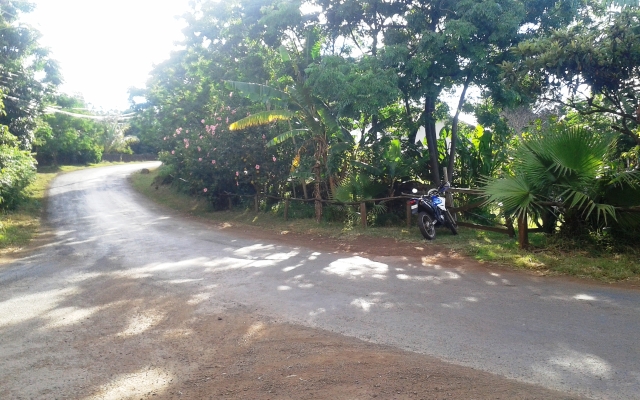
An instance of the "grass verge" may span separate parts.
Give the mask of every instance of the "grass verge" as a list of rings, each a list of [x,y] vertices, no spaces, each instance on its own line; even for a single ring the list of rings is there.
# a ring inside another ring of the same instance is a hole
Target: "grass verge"
[[[313,219],[293,219],[286,221],[273,213],[254,213],[253,208],[214,212],[208,202],[204,199],[176,192],[170,186],[154,185],[157,170],[147,174],[135,173],[131,179],[133,187],[138,191],[156,202],[175,210],[219,223],[232,223],[236,225],[252,226],[277,232],[286,231],[324,236],[348,241],[357,237],[381,237],[419,244],[421,246],[442,246],[480,261],[500,264],[516,269],[523,269],[549,275],[568,275],[608,282],[625,281],[640,282],[640,252],[631,250],[622,254],[611,252],[592,252],[585,250],[566,250],[549,243],[545,234],[530,234],[530,240],[535,250],[523,251],[519,249],[516,240],[502,234],[459,227],[459,235],[453,236],[446,230],[439,230],[437,238],[434,242],[424,241],[415,224],[411,229],[404,226],[362,228],[358,227],[346,227],[342,224],[324,222],[318,225]]]

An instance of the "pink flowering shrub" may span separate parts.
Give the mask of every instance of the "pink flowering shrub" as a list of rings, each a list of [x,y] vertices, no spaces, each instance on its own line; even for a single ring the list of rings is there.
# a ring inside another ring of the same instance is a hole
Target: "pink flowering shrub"
[[[245,129],[241,131],[230,131],[227,126],[250,111],[237,105],[244,100],[238,97],[228,96],[225,101],[229,104],[220,104],[213,110],[191,119],[194,123],[185,123],[170,128],[169,132],[174,132],[173,136],[162,135],[159,142],[164,150],[160,152],[160,158],[164,164],[171,166],[175,178],[173,182],[185,191],[206,196],[221,207],[227,207],[226,200],[219,195],[225,192],[248,194],[266,190],[275,194],[282,183],[287,181],[295,153],[292,144],[288,143],[267,149],[266,144],[270,139],[283,132],[287,127],[268,126]]]

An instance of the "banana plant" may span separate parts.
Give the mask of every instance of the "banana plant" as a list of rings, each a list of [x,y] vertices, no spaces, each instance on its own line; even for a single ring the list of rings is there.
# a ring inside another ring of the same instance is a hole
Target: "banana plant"
[[[316,220],[320,222],[322,215],[322,206],[321,183],[323,171],[327,169],[327,161],[331,146],[337,143],[344,142],[353,144],[353,138],[339,123],[336,116],[328,105],[312,93],[311,89],[305,85],[305,79],[296,62],[291,62],[291,58],[285,48],[281,47],[280,51],[283,61],[291,63],[293,83],[282,90],[267,85],[234,81],[226,81],[226,85],[230,89],[238,92],[253,101],[264,103],[268,110],[250,115],[235,122],[229,126],[229,130],[238,130],[261,125],[266,125],[279,121],[290,121],[293,128],[268,141],[267,146],[275,146],[289,139],[300,136],[305,137],[314,143],[314,164],[312,168],[315,177],[314,188],[314,196],[316,200]],[[331,188],[336,187],[331,173],[327,170]],[[317,47],[311,38],[307,42],[307,46]]]

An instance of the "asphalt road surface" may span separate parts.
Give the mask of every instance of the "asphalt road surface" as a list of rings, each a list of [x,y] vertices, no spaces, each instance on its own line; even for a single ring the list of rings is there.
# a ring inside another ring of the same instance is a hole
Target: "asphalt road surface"
[[[446,268],[436,264],[397,256],[366,258],[343,253],[317,251],[312,247],[291,247],[237,237],[191,219],[184,219],[151,203],[130,189],[125,176],[152,163],[83,170],[61,175],[51,185],[47,219],[56,236],[54,242],[10,266],[0,270],[0,329],[29,319],[38,309],[16,300],[16,296],[47,308],[73,290],[74,281],[110,272],[131,279],[140,279],[161,290],[187,293],[206,307],[208,298],[241,305],[278,320],[315,327],[432,356],[461,365],[577,395],[594,398],[619,399],[640,398],[640,292],[543,278],[489,269]]]

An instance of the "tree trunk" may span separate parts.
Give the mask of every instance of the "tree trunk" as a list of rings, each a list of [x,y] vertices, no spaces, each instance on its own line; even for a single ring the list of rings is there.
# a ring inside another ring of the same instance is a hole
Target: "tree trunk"
[[[440,181],[438,154],[437,144],[434,112],[435,112],[436,97],[431,97],[427,96],[425,100],[424,120],[425,126],[425,132],[429,154],[430,176],[433,185],[439,185]]]
[[[519,249],[526,249],[529,247],[528,234],[528,221],[526,212],[522,212],[524,213],[518,217],[518,227]]]
[[[321,171],[322,165],[321,161],[322,157],[322,145],[319,141],[316,144],[316,150],[314,156],[315,160],[315,164],[313,168],[314,173],[315,177],[314,188],[315,208],[315,212],[316,222],[319,223],[321,222],[323,209],[322,208],[321,181],[322,176]]]
[[[468,76],[464,84],[462,92],[460,96],[455,116],[454,116],[452,124],[451,141],[449,158],[448,171],[448,176],[444,177],[450,182],[454,181],[453,180],[454,166],[455,164],[456,148],[458,133],[458,128],[459,116],[462,108],[464,104],[467,90],[471,81],[471,80]]]
[[[319,178],[315,183],[314,187],[315,201],[315,212],[316,222],[319,224],[322,218],[323,209],[322,204],[321,192]]]

